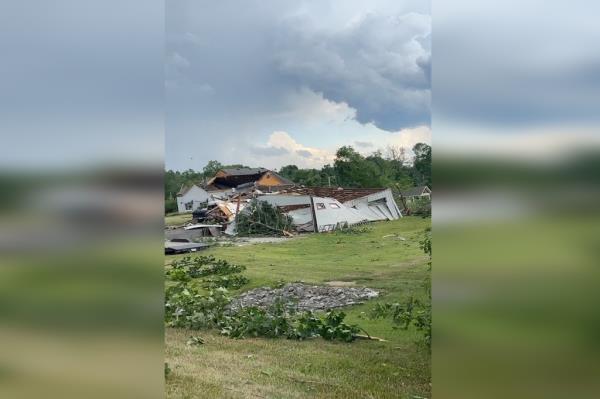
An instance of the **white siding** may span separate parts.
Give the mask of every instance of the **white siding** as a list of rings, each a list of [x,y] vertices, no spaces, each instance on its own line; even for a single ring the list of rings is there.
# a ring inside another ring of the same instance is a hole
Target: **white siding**
[[[178,212],[182,213],[187,212],[191,212],[196,209],[202,204],[206,202],[209,198],[209,194],[203,189],[199,187],[194,185],[183,195],[177,197]],[[186,208],[186,204],[191,205]]]

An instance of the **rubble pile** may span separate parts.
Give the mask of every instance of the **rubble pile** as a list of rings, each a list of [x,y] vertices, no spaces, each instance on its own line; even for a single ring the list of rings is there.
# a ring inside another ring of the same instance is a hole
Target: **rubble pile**
[[[308,285],[301,283],[289,283],[281,288],[262,287],[247,292],[234,299],[230,305],[231,310],[236,310],[242,307],[248,307],[255,306],[261,308],[267,308],[277,300],[281,300],[286,303],[296,307],[301,311],[308,311],[327,310],[362,303],[367,300],[378,296],[379,292],[370,288],[348,287],[332,287]]]

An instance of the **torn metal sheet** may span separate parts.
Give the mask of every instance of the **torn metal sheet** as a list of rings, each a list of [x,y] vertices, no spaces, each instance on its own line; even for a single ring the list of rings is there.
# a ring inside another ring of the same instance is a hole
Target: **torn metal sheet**
[[[365,203],[359,203],[355,205],[355,209],[357,209],[361,214],[362,215],[370,221],[375,221],[384,220],[382,215],[376,207],[373,209],[369,206],[367,202],[363,202]]]
[[[384,216],[375,220],[394,220],[402,217],[399,209],[393,197],[392,191],[388,188],[375,192],[371,192],[362,197],[354,198],[348,201],[344,202],[345,205],[356,208],[360,210],[364,209],[366,205],[380,217]],[[381,204],[385,204],[385,208],[383,210],[376,207]]]
[[[367,221],[369,221],[359,211],[353,208],[349,208],[333,198],[321,197],[313,197],[313,200],[318,231],[321,232],[331,231],[336,229],[340,226],[347,225],[352,225]]]
[[[306,195],[286,195],[264,195],[257,197],[257,200],[266,202],[272,205],[277,206],[305,205],[311,205],[310,196]]]
[[[209,228],[214,227],[219,228],[222,226],[219,224],[191,224],[193,225],[184,226],[184,230],[191,230],[205,228]]]
[[[165,254],[176,254],[194,252],[204,249],[208,248],[209,245],[201,243],[184,242],[180,242],[166,241],[164,246],[165,248]]]

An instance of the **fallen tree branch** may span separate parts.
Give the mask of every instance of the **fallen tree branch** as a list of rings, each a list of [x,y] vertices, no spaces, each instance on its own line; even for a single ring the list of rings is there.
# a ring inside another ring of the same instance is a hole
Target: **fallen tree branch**
[[[378,337],[360,334],[356,334],[355,337],[359,339],[371,340],[381,342],[389,342],[389,341]]]

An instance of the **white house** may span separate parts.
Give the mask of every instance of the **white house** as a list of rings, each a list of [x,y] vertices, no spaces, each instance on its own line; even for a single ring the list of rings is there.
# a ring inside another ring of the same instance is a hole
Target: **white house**
[[[420,198],[431,199],[431,193],[432,193],[430,188],[426,186],[417,186],[419,187],[414,187],[410,189],[402,191],[401,194],[406,200],[410,202],[416,199]]]
[[[178,212],[182,213],[185,212],[192,212],[200,206],[205,203],[209,200],[210,196],[207,191],[200,187],[196,185],[191,185],[193,186],[183,187],[177,195],[177,200]]]

